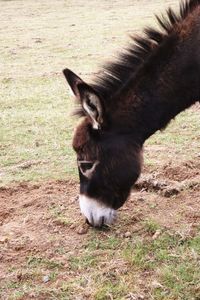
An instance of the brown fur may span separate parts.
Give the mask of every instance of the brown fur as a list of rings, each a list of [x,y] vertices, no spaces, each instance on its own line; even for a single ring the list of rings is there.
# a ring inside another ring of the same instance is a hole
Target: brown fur
[[[146,38],[134,38],[135,44],[130,46],[125,54],[121,54],[118,61],[105,66],[102,75],[95,79],[95,83],[89,86],[67,68],[64,72],[68,81],[78,98],[82,106],[81,110],[86,119],[77,127],[74,137],[73,144],[78,160],[100,161],[90,181],[80,173],[80,192],[105,203],[109,206],[117,209],[124,203],[128,196],[132,186],[140,175],[142,162],[142,148],[145,140],[157,131],[163,129],[179,113],[193,104],[200,99],[200,0],[182,1],[179,14],[175,14],[170,8],[166,17],[157,18],[160,25],[161,32],[150,28],[145,29]],[[102,114],[103,123],[99,125],[98,130],[94,128],[94,120],[90,117]],[[93,98],[98,99],[98,108],[92,102]],[[90,94],[96,96],[88,98]]]

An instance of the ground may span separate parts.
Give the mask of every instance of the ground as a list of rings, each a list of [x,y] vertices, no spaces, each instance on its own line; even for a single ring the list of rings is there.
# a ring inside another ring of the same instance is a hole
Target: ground
[[[77,198],[79,188],[74,154],[71,148],[71,140],[74,126],[77,120],[69,116],[73,106],[61,74],[62,68],[69,67],[88,80],[98,69],[97,65],[107,58],[123,44],[127,42],[127,35],[133,32],[138,33],[143,25],[153,23],[153,13],[157,13],[170,4],[177,8],[177,1],[165,1],[165,5],[158,1],[112,1],[112,5],[107,1],[45,1],[2,1],[0,39],[2,47],[3,71],[0,75],[1,88],[0,102],[3,109],[0,116],[0,151],[0,200],[0,299],[45,299],[93,299],[98,300],[111,299],[200,300],[200,233],[200,146],[199,125],[200,106],[196,105],[176,118],[164,132],[159,132],[146,142],[144,149],[144,165],[142,175],[132,192],[128,201],[119,211],[117,223],[99,230],[88,227],[80,213]]]
[[[173,166],[169,163],[165,165],[164,172],[159,168],[154,169],[150,174],[151,169],[146,170],[133,191],[127,204],[120,210],[117,222],[112,227],[99,230],[88,228],[80,214],[77,201],[78,189],[78,183],[74,180],[44,182],[39,184],[22,183],[11,187],[5,187],[1,189],[0,194],[2,201],[0,217],[1,232],[0,243],[0,255],[1,263],[0,276],[2,284],[0,291],[3,299],[171,299],[199,299],[200,295],[199,274],[199,261],[200,241],[199,237],[200,205],[199,197],[200,187],[200,169],[198,164],[188,160],[186,164]],[[176,184],[180,182],[184,183],[180,191]],[[182,268],[176,274],[175,263]],[[172,278],[176,284],[171,284]]]

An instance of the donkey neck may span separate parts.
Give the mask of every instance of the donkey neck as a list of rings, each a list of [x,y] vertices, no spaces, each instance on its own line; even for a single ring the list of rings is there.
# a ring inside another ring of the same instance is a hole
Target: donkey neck
[[[172,118],[193,104],[200,99],[200,59],[197,50],[200,45],[191,42],[191,38],[186,40],[180,40],[178,36],[174,35],[153,57],[152,56],[150,61],[139,70],[134,79],[132,79],[121,93],[121,98],[123,93],[126,104],[128,101],[131,108],[129,118],[132,118],[132,127],[133,131],[138,133],[142,142],[143,142],[158,130],[165,128]],[[195,41],[196,34],[193,34],[193,41]]]

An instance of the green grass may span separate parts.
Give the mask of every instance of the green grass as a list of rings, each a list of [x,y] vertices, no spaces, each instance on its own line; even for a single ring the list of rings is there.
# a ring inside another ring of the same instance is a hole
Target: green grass
[[[21,81],[16,84],[11,82],[8,87],[8,91],[1,98],[1,106],[3,106],[3,116],[0,120],[1,149],[0,162],[3,172],[3,178],[2,182],[6,184],[13,180],[17,181],[42,179],[51,178],[61,178],[75,173],[75,160],[71,146],[71,142],[73,129],[73,123],[69,116],[70,112],[69,105],[61,92],[62,86],[62,80],[54,79],[38,79],[25,80],[25,82]],[[14,104],[10,98],[10,93],[14,92],[16,95]],[[23,162],[30,162],[30,166],[23,168]]]
[[[172,121],[168,128],[162,132],[160,132],[151,137],[151,138],[147,143],[151,145],[157,145],[159,144],[164,146],[168,146],[172,145],[176,147],[178,151],[179,150],[184,148],[188,148],[188,144],[192,143],[196,144],[195,143],[198,139],[198,138],[196,133],[200,130],[199,117],[199,111],[185,111],[180,114],[176,119]]]
[[[49,209],[51,217],[57,225],[61,225],[68,226],[72,225],[72,221],[67,218],[64,213],[62,208],[55,205],[54,205],[49,208]]]
[[[148,232],[148,233],[154,235],[152,234],[156,233],[156,231],[160,229],[160,226],[154,221],[150,219],[146,220],[143,222],[144,229]]]
[[[199,261],[200,253],[200,238],[199,233],[196,237],[189,236],[183,239],[178,233],[162,228],[154,222],[153,229],[159,228],[162,233],[156,239],[152,239],[152,234],[155,230],[151,230],[142,222],[141,224],[144,230],[142,235],[136,234],[130,238],[126,239],[115,236],[115,232],[105,233],[105,231],[96,231],[95,238],[93,233],[91,233],[84,245],[75,255],[63,251],[59,252],[62,256],[62,260],[54,260],[36,255],[28,256],[25,264],[20,268],[23,275],[21,280],[8,280],[1,286],[0,295],[3,297],[7,289],[12,296],[8,299],[20,299],[20,296],[32,294],[39,299],[45,295],[48,299],[75,299],[84,295],[90,299],[100,300],[113,298],[114,299],[126,299],[131,295],[143,295],[149,299],[162,300],[183,300],[199,299],[200,293]],[[42,283],[43,276],[48,274],[49,278],[49,284]],[[10,269],[10,277],[16,273],[17,269]],[[148,224],[153,223],[149,219]]]
[[[104,282],[101,286],[98,287],[98,291],[94,294],[94,298],[97,300],[108,300],[111,298],[111,294],[114,299],[122,299],[124,295],[127,291],[127,289],[124,285],[124,282],[118,278],[115,283],[110,282],[109,280]]]
[[[27,258],[27,266],[33,268],[37,268],[39,266],[46,267],[46,268],[51,270],[52,269],[57,269],[62,267],[62,264],[53,260],[48,259],[41,257],[33,256],[31,256]]]
[[[90,268],[90,279],[97,288],[94,299],[109,299],[109,293],[115,299],[124,299],[129,292],[137,293],[139,277],[145,276],[146,280],[143,284],[145,288],[151,291],[148,295],[154,297],[153,299],[198,299],[199,295],[199,291],[198,287],[200,283],[199,272],[199,257],[200,253],[199,244],[199,237],[190,237],[184,240],[179,234],[173,233],[162,229],[163,233],[155,240],[150,239],[140,240],[139,236],[125,242],[120,239],[118,240],[114,249],[112,248],[114,244],[110,242],[111,238],[106,239],[96,244],[96,249],[89,244],[89,256],[86,249],[79,261],[76,260],[76,265],[79,271]],[[100,252],[98,256],[98,265],[91,255],[91,249],[93,249],[93,254]],[[155,281],[160,283],[160,288],[154,288],[151,284]],[[99,271],[99,265],[104,265],[103,273]],[[145,232],[149,233],[148,228]]]
[[[117,237],[112,235],[105,239],[98,239],[96,236],[96,232],[98,232],[99,231],[95,231],[92,238],[86,243],[85,248],[89,250],[89,251],[93,251],[98,249],[103,250],[114,250],[119,248],[120,246],[120,239]]]
[[[152,288],[153,299],[197,299],[200,295],[199,284],[200,286],[199,267],[199,259],[200,251],[199,247],[200,243],[199,237],[190,238],[183,240],[179,235],[175,235],[167,232],[164,232],[159,238],[154,241],[139,242],[134,245],[131,242],[124,251],[125,258],[134,270],[154,273],[154,277],[159,284],[158,288]],[[148,281],[151,288],[151,280]]]
[[[69,265],[72,270],[82,270],[84,269],[85,271],[96,266],[97,266],[98,260],[95,256],[95,255],[88,253],[83,253],[85,254],[79,257],[75,257],[73,256],[69,258]]]

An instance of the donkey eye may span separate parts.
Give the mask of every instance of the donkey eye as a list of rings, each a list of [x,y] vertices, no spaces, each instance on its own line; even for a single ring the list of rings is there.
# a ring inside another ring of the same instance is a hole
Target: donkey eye
[[[78,161],[78,166],[80,171],[85,177],[90,178],[91,178],[92,175],[96,167],[99,162],[97,161]]]
[[[87,172],[86,171],[91,169],[93,167],[94,163],[92,162],[81,162],[83,163],[79,163],[81,164],[79,165],[83,172]]]

